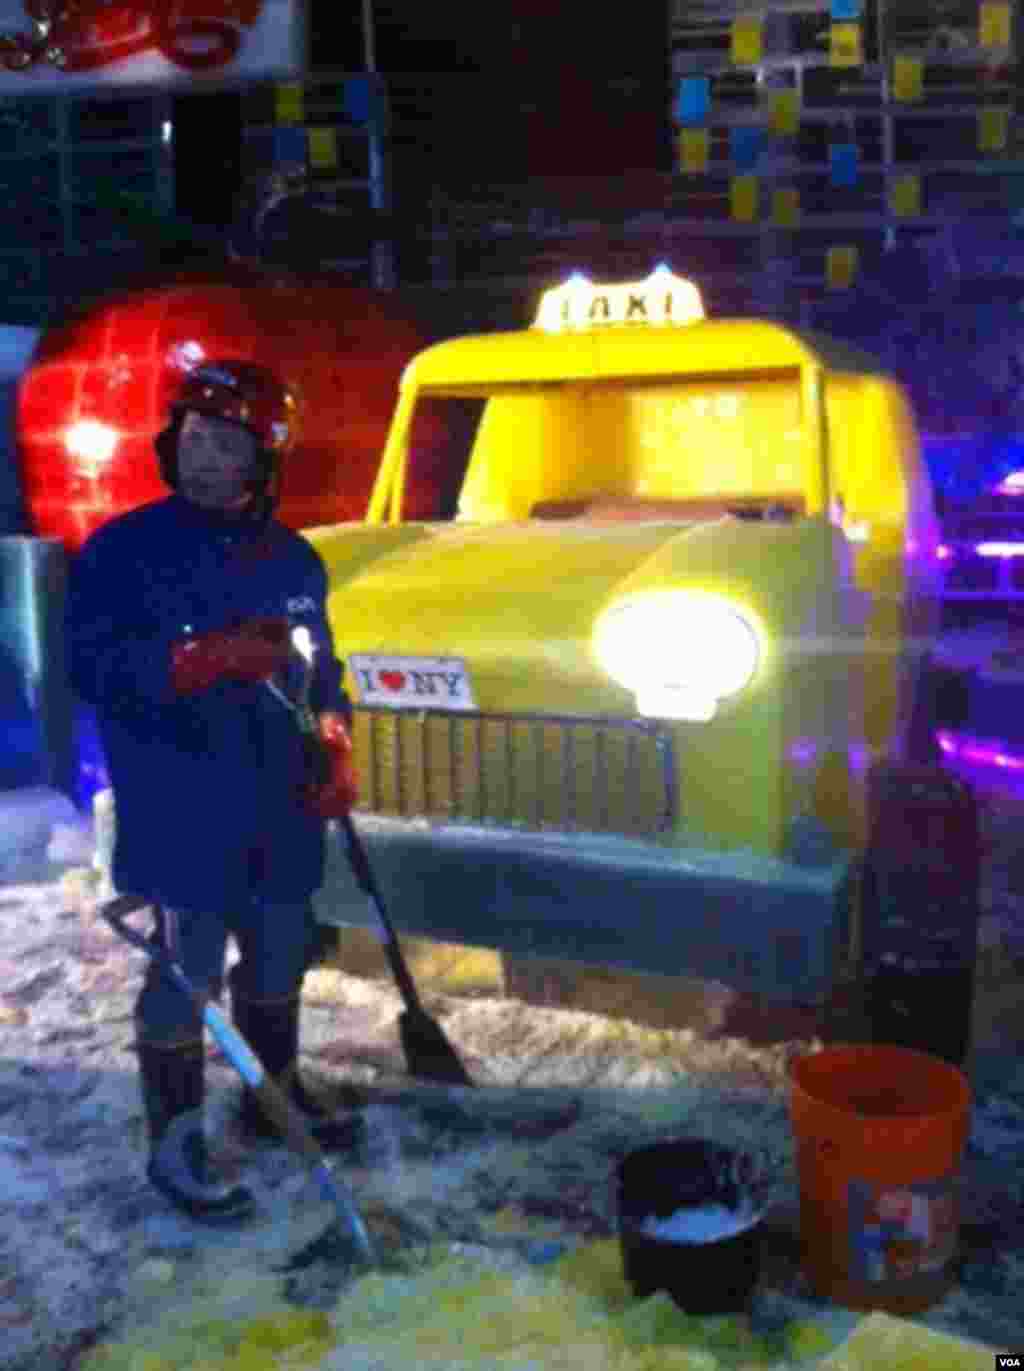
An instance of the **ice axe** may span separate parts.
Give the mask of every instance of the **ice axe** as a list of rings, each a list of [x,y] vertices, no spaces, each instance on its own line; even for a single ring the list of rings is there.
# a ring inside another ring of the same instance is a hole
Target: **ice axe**
[[[323,1151],[300,1114],[264,1068],[247,1043],[208,996],[198,991],[179,966],[158,942],[152,941],[126,922],[128,916],[142,908],[152,907],[152,900],[124,894],[101,907],[101,914],[118,935],[153,959],[177,987],[189,998],[200,1018],[291,1149],[307,1162],[325,1197],[334,1206],[337,1216],[317,1238],[313,1239],[279,1269],[286,1272],[301,1269],[318,1260],[353,1262],[369,1267],[381,1265],[370,1236],[348,1187],[333,1173]]]
[[[454,1048],[437,1022],[424,1009],[402,953],[394,925],[390,918],[363,844],[349,814],[339,821],[345,836],[348,859],[357,883],[368,898],[375,927],[405,1006],[399,1017],[399,1033],[409,1072],[412,1076],[445,1084],[469,1087],[475,1086]],[[314,648],[309,630],[300,627],[292,631],[292,644],[307,668],[300,702],[291,701],[270,679],[264,682],[273,695],[293,713],[303,734],[319,738],[318,725],[308,703]]]

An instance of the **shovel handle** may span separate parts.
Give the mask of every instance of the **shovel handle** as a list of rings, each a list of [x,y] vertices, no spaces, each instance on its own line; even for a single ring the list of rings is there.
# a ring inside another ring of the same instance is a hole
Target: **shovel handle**
[[[379,932],[379,938],[407,1009],[416,1015],[423,1012],[418,992],[406,965],[399,946],[396,934],[363,844],[350,815],[345,815],[341,822],[346,841],[348,858],[357,883],[366,895]]]
[[[159,953],[160,949],[136,929],[132,928],[126,921],[128,916],[143,908],[151,907],[152,901],[139,896],[123,895],[105,904],[100,911],[102,916],[122,938],[139,949],[151,955]]]
[[[356,880],[363,892],[370,896],[376,906],[382,906],[383,901],[366,853],[350,815],[345,815],[340,822],[345,836],[350,863]]]
[[[126,922],[128,916],[140,909],[152,906],[152,901],[136,896],[125,895],[108,902],[101,910],[102,916],[120,936],[155,960],[190,1000],[225,1055],[251,1090],[262,1108],[275,1124],[290,1148],[307,1162],[317,1179],[325,1196],[335,1207],[364,1259],[375,1265],[377,1261],[375,1250],[352,1196],[345,1185],[333,1174],[322,1149],[297,1110],[274,1080],[267,1073],[249,1046],[217,1006],[195,988],[178,965],[158,943],[151,941]]]
[[[185,976],[181,968],[156,941],[150,939],[127,923],[127,917],[140,909],[153,907],[153,901],[139,896],[125,895],[116,898],[102,907],[101,914],[119,936],[157,962],[174,983],[193,1003],[198,1013],[202,1016],[206,998],[200,995]]]
[[[268,1095],[277,1089],[266,1079],[263,1067],[247,1044],[217,1007],[191,983],[181,968],[158,942],[152,941],[127,923],[127,916],[142,908],[151,907],[152,901],[131,895],[119,897],[102,908],[102,915],[115,931],[128,942],[151,957],[189,999],[220,1047],[247,1084],[262,1097],[264,1086]],[[271,1110],[268,1099],[268,1112],[272,1112],[276,1123],[279,1110]],[[304,1148],[303,1155],[309,1155]]]

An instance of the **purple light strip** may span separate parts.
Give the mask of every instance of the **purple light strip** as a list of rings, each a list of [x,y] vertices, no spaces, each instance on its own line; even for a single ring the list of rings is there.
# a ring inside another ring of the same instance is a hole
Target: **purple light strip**
[[[968,545],[970,551],[982,557],[1003,559],[1024,556],[1024,542],[996,541],[983,541]],[[956,548],[944,543],[938,545],[936,549],[936,558],[941,561],[948,561],[954,556]]]
[[[1009,751],[1006,743],[998,740],[976,738],[972,736],[942,731],[936,735],[940,748],[946,756],[975,764],[1009,770],[1024,772],[1024,755]]]
[[[1024,543],[1008,541],[984,541],[973,544],[973,550],[980,556],[990,558],[1004,558],[1024,555]]]

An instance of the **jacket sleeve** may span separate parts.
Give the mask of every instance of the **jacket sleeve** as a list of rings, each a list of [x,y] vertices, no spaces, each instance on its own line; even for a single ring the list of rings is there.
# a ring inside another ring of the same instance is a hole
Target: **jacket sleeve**
[[[126,557],[118,550],[117,541],[101,530],[90,538],[71,562],[68,581],[65,622],[68,674],[73,690],[85,702],[122,721],[151,722],[153,713],[174,703],[169,656],[174,633],[145,611],[140,559]]]
[[[310,706],[316,714],[330,711],[341,713],[350,725],[352,714],[351,701],[342,686],[345,665],[336,654],[326,611],[328,583],[326,569],[318,553],[311,548],[315,561],[312,598],[317,608],[309,626],[316,645],[315,669],[310,691]]]

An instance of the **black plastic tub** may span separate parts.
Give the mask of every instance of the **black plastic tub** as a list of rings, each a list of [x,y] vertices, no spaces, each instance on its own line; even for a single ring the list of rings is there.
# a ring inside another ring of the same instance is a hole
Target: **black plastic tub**
[[[691,1233],[710,1226],[697,1222],[711,1205],[735,1212],[745,1197],[742,1183],[734,1178],[752,1174],[754,1164],[746,1154],[700,1139],[691,1138],[652,1144],[628,1154],[616,1167],[619,1232],[626,1278],[639,1299],[664,1289],[683,1311],[697,1316],[741,1312],[747,1307],[759,1278],[762,1230],[760,1216],[735,1219],[748,1225],[724,1236],[660,1237],[641,1231],[646,1220],[665,1221],[685,1209],[694,1213],[681,1216],[683,1228]]]

